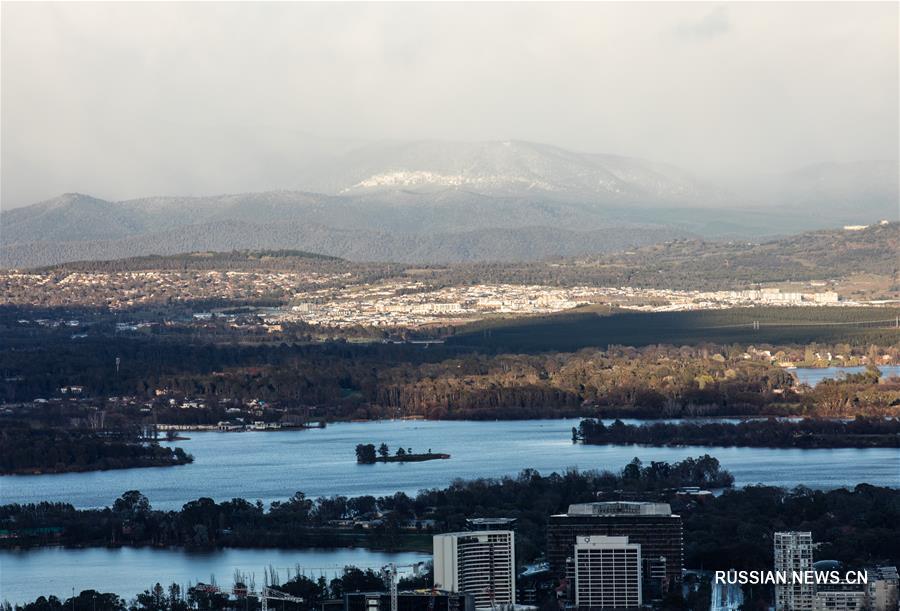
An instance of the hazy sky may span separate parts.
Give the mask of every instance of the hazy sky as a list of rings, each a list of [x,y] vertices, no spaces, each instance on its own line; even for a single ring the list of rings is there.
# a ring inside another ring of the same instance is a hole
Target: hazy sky
[[[792,169],[811,162],[898,158],[898,4],[827,3],[449,4],[2,3],[2,206],[9,209],[74,190],[112,199],[165,194],[198,194],[299,187],[292,174],[315,150],[339,147],[342,140],[398,139],[533,140],[584,151],[626,154],[677,164],[704,177],[742,176]]]

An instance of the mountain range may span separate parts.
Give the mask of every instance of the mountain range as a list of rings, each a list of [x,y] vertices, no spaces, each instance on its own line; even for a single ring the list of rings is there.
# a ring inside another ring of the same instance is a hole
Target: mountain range
[[[509,261],[610,252],[682,237],[745,237],[783,234],[846,223],[865,223],[897,216],[898,170],[897,162],[866,162],[815,166],[749,187],[737,195],[670,165],[620,156],[578,153],[547,145],[523,142],[446,142],[426,141],[369,144],[299,165],[296,190],[197,197],[153,197],[114,202],[74,192],[0,214],[0,266],[27,267],[70,261],[207,250],[294,248],[358,260],[387,260],[425,263],[486,260]]]

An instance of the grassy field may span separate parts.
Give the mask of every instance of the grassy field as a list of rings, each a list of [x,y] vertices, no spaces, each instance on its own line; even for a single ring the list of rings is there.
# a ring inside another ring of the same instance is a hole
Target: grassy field
[[[761,307],[684,312],[644,313],[585,308],[569,313],[537,318],[483,322],[464,328],[447,342],[452,345],[475,347],[503,351],[529,352],[540,351],[570,351],[588,347],[605,347],[611,344],[637,346],[656,344],[690,345],[701,343],[729,344],[734,343],[806,344],[810,342],[864,344],[892,344],[900,341],[900,331],[894,324],[900,308],[824,307]]]

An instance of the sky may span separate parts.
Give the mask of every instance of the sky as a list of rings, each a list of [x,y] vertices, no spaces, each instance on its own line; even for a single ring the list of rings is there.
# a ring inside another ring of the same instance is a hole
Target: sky
[[[4,210],[75,191],[109,199],[302,188],[296,170],[315,158],[376,139],[531,140],[580,151],[636,156],[678,165],[708,180],[748,182],[813,163],[898,158],[898,3],[500,3],[374,4],[300,3],[1,3],[0,14],[0,205]]]

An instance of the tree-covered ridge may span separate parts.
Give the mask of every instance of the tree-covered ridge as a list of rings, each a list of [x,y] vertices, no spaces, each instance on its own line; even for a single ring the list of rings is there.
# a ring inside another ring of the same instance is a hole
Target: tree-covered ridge
[[[435,268],[432,277],[434,282],[452,284],[478,278],[480,282],[503,282],[571,286],[580,284],[678,289],[721,290],[744,288],[761,283],[793,282],[815,280],[830,280],[862,273],[875,274],[891,278],[897,291],[899,265],[896,254],[900,249],[900,223],[877,224],[860,231],[828,230],[798,234],[764,242],[740,241],[717,241],[681,239],[620,252],[589,257],[566,258],[534,263],[475,263]]]
[[[758,421],[705,423],[701,422],[653,423],[642,425],[626,425],[619,419],[608,425],[597,419],[584,419],[573,431],[573,440],[595,445],[616,444],[630,444],[679,446],[694,445],[700,446],[790,448],[891,447],[900,448],[900,420],[857,418],[852,421],[821,419],[805,419],[799,422],[773,419]]]
[[[59,473],[144,467],[174,466],[193,462],[193,457],[179,448],[160,447],[155,441],[139,439],[136,434],[122,431],[108,431],[100,432],[62,428],[30,429],[16,425],[0,427],[0,475],[9,474]]]
[[[900,222],[877,224],[860,231],[827,230],[804,233],[761,242],[740,240],[722,241],[679,239],[609,254],[551,259],[531,262],[463,263],[440,265],[422,265],[350,262],[340,258],[297,250],[248,250],[197,252],[163,256],[153,255],[112,260],[72,262],[41,269],[45,271],[57,271],[218,270],[346,271],[369,278],[412,277],[436,286],[485,283],[541,284],[553,286],[591,285],[678,289],[716,290],[745,288],[762,283],[794,282],[814,280],[831,280],[863,273],[891,278],[897,291],[899,265],[895,254],[900,251]]]
[[[320,265],[337,268],[342,265],[348,267],[352,265],[340,258],[306,251],[289,249],[263,250],[245,250],[226,251],[199,251],[169,255],[146,255],[120,259],[89,261],[74,261],[35,269],[34,272],[63,272],[86,271],[103,272],[165,270],[240,270],[271,269],[287,271],[297,269],[305,271]]]

